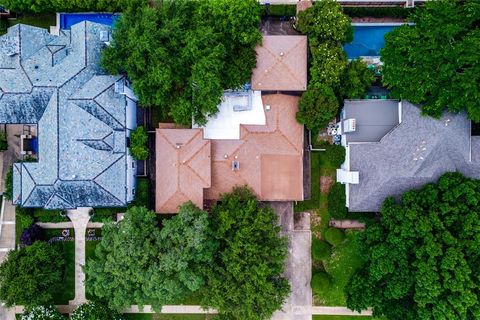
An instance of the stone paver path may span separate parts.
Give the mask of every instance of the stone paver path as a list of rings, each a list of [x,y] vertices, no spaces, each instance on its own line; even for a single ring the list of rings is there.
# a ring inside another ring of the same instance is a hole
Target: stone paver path
[[[339,220],[331,219],[329,222],[329,226],[337,228],[346,229],[364,229],[366,224],[356,220]]]
[[[86,257],[85,248],[85,236],[88,223],[90,217],[89,213],[92,208],[78,208],[75,210],[69,210],[67,214],[73,225],[75,232],[75,298],[68,303],[71,305],[78,305],[86,302],[85,285],[84,286],[85,276],[82,268],[85,264]]]

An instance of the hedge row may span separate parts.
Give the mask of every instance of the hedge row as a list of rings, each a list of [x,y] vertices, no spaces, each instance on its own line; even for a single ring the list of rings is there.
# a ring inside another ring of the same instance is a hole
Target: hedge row
[[[351,17],[367,17],[382,18],[386,17],[393,18],[400,18],[405,19],[413,12],[414,8],[394,7],[344,7],[343,10],[345,14]]]
[[[343,184],[336,182],[338,183],[333,184],[329,192],[328,197],[328,211],[331,218],[338,219],[342,219],[346,218],[347,214],[346,201],[345,187]]]
[[[263,5],[262,8],[262,16],[283,17],[288,17],[295,16],[296,14],[296,5]]]

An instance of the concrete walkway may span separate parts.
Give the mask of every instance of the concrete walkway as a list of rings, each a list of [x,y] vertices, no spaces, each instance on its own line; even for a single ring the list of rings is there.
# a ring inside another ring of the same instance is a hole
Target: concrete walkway
[[[44,229],[70,229],[75,227],[71,221],[70,222],[50,223],[45,223],[37,222],[36,224]],[[87,227],[88,228],[102,228],[104,224],[100,222],[88,222]]]
[[[75,296],[74,300],[69,301],[69,305],[79,305],[87,301],[85,291],[85,287],[84,283],[85,279],[85,275],[82,268],[85,264],[86,259],[85,246],[86,236],[85,236],[88,223],[90,217],[89,213],[92,208],[78,208],[75,210],[68,210],[67,215],[71,220],[75,233]]]
[[[311,308],[312,314],[313,315],[336,315],[357,316],[369,316],[373,315],[371,309],[365,310],[360,313],[351,310],[345,307],[339,307],[331,306],[333,307],[321,306],[314,306]]]

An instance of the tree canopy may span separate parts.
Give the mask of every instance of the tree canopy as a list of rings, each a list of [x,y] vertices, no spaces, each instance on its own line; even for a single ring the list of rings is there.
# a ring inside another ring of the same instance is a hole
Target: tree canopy
[[[143,207],[133,207],[127,210],[124,220],[118,224],[107,224],[103,226],[102,240],[97,246],[95,253],[95,258],[88,262],[85,268],[87,279],[87,290],[96,297],[108,301],[110,307],[117,309],[133,304],[145,305],[151,303],[157,310],[163,305],[177,303],[187,295],[203,286],[205,281],[202,275],[204,266],[211,263],[215,243],[209,240],[208,218],[207,213],[197,208],[192,203],[187,203],[180,208],[180,213],[164,223],[163,228],[159,229],[155,213]]]
[[[191,125],[192,119],[199,124],[204,124],[208,116],[216,113],[224,89],[235,89],[249,81],[256,63],[255,46],[262,40],[258,28],[260,21],[260,6],[256,0],[231,1],[227,0],[207,0],[203,1],[181,0],[172,0],[158,1],[152,6],[147,6],[143,0],[133,0],[127,7],[114,28],[112,44],[103,51],[102,63],[105,69],[112,73],[125,73],[131,81],[134,91],[139,97],[141,106],[155,106],[162,117],[171,117],[175,122],[185,125]]]
[[[342,47],[343,44],[352,41],[353,35],[353,29],[351,25],[351,19],[343,13],[341,5],[336,0],[323,0],[315,2],[313,6],[299,13],[297,26],[298,30],[307,35],[311,54],[310,78],[307,91],[302,95],[297,120],[308,128],[316,131],[323,128],[337,115],[340,101],[344,98],[351,98],[363,95],[374,79],[367,69],[366,64],[358,61],[353,61],[349,63]]]
[[[65,263],[62,254],[53,246],[44,242],[37,241],[30,246],[8,252],[7,258],[0,266],[0,298],[8,308],[14,305],[23,305],[27,306],[48,304],[53,302],[53,298],[52,294],[58,289],[62,281],[62,272]]]
[[[211,264],[207,274],[207,294],[204,298],[203,305],[217,309],[221,315],[229,319],[242,319],[257,320],[269,319],[275,310],[280,309],[290,290],[289,283],[282,275],[287,254],[287,238],[280,236],[280,228],[277,223],[277,216],[273,209],[258,202],[248,188],[235,188],[233,192],[222,196],[219,203],[213,208],[212,217],[212,224],[213,236],[219,244],[214,263]]]
[[[470,118],[476,122],[480,122],[480,107],[478,103],[480,96],[480,63],[480,29],[478,28],[480,19],[480,3],[476,0],[442,0],[426,2],[424,6],[419,7],[410,18],[414,24],[401,26],[385,36],[386,43],[381,53],[383,63],[383,81],[386,86],[391,89],[394,96],[408,100],[413,103],[421,105],[424,113],[434,117],[440,117],[445,109],[455,112],[466,110]]]
[[[128,2],[125,0],[84,0],[80,1],[76,0],[37,0],[33,1],[29,0],[2,0],[2,6],[13,11],[27,13],[58,12],[70,12],[93,11],[113,12],[122,10],[123,4]]]
[[[436,184],[431,183],[418,190],[412,190],[404,193],[399,203],[392,198],[387,199],[382,206],[380,220],[368,224],[365,231],[360,236],[359,245],[367,262],[351,279],[346,289],[348,307],[358,311],[372,306],[375,315],[383,315],[392,320],[429,319],[480,319],[480,180],[467,179],[458,173],[447,173],[440,178]]]

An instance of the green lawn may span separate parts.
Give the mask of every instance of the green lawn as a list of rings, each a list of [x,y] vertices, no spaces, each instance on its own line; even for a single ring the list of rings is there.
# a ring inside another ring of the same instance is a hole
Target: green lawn
[[[203,320],[212,319],[212,317],[210,316],[205,315],[187,314],[126,314],[124,315],[126,320]]]
[[[342,316],[324,315],[314,315],[312,318],[312,320],[346,320],[365,319],[375,319],[370,316]]]
[[[58,246],[63,253],[66,265],[65,264],[64,278],[63,276],[62,286],[54,294],[54,303],[58,305],[63,305],[68,304],[69,300],[74,299],[75,283],[75,245],[74,241],[66,241],[62,242],[57,242],[52,245]]]

